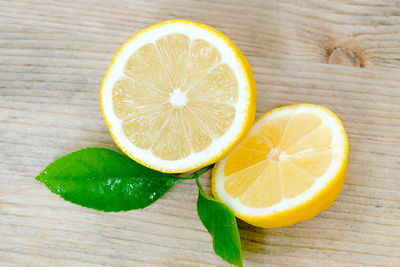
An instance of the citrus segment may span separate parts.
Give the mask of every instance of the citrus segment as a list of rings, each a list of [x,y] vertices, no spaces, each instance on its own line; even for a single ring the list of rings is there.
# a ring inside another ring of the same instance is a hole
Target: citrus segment
[[[123,69],[125,75],[134,80],[146,86],[151,87],[152,91],[161,91],[161,93],[171,93],[173,88],[170,80],[168,76],[165,72],[165,68],[162,63],[156,46],[152,43],[145,45],[141,47],[132,55],[127,60]]]
[[[290,146],[286,149],[287,154],[303,153],[311,152],[322,151],[329,149],[332,141],[332,132],[330,128],[324,125],[317,128],[305,135],[296,142]]]
[[[318,126],[322,124],[322,120],[317,116],[311,114],[302,113],[292,116],[286,127],[285,135],[281,137],[280,149],[285,150],[292,145],[298,141],[313,130],[317,128]]]
[[[290,161],[308,173],[317,178],[321,177],[326,171],[328,168],[332,160],[332,153],[329,151],[322,151],[324,152],[320,152],[308,153],[302,154],[296,157],[296,155],[292,157],[289,158]]]
[[[192,42],[190,47],[189,56],[187,60],[186,71],[182,79],[181,88],[186,91],[191,85],[195,85],[197,81],[201,80],[200,78],[206,74],[214,67],[221,62],[221,56],[219,52],[216,47],[205,41],[200,39],[197,39]]]
[[[289,161],[282,160],[279,164],[281,168],[281,183],[283,190],[283,194],[285,198],[292,198],[302,193],[312,186],[316,178],[310,174],[306,172],[302,169]]]
[[[166,71],[168,77],[171,82],[172,88],[180,88],[184,73],[186,68],[188,55],[189,52],[190,40],[186,35],[180,34],[171,34],[159,38],[156,42],[159,56],[160,60],[163,64]]]
[[[246,169],[244,169],[229,176],[229,177],[225,182],[225,189],[230,192],[230,196],[236,197],[241,196],[254,182],[265,170],[268,164],[265,162],[260,162],[257,164],[253,164],[252,168]],[[240,179],[244,176],[242,175],[247,175],[249,179]]]
[[[264,170],[256,179],[245,191],[239,198],[242,203],[247,206],[255,208],[270,206],[279,202],[282,198],[281,189],[281,185],[279,173],[279,165],[275,162],[270,162]],[[265,194],[265,190],[271,193],[267,198]]]
[[[261,127],[259,135],[265,138],[268,143],[269,143],[271,147],[277,147],[279,144],[280,140],[283,135],[290,118],[289,116],[284,116],[278,119],[273,119]]]

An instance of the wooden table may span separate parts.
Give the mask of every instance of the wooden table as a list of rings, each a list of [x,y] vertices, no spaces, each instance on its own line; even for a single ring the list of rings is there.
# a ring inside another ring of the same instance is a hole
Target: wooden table
[[[306,102],[323,105],[331,109],[342,119],[350,140],[349,170],[344,188],[334,205],[311,220],[281,229],[261,229],[239,222],[245,266],[400,266],[400,4],[399,0],[271,1],[149,1],[94,1],[32,1],[0,0],[0,266],[227,266],[213,251],[210,237],[196,215],[197,190],[193,181],[185,181],[178,184],[157,203],[143,210],[119,213],[102,213],[71,204],[52,193],[34,178],[47,164],[67,153],[88,146],[99,146],[117,149],[101,116],[98,101],[99,86],[108,64],[121,44],[141,29],[164,20],[182,18],[211,25],[227,34],[243,52],[252,66],[258,90],[257,116],[277,106]],[[203,176],[201,181],[209,191],[209,174]]]

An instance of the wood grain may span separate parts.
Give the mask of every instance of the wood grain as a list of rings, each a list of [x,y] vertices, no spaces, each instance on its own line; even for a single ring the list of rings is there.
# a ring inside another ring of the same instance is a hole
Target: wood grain
[[[0,262],[0,266],[227,266],[214,254],[210,237],[196,216],[196,187],[192,181],[181,182],[156,204],[143,210],[121,213],[101,213],[73,205],[52,194],[34,178],[48,163],[69,152],[88,146],[116,148],[101,117],[98,101],[98,89],[106,68],[120,45],[139,30],[163,20],[181,18],[208,24],[227,34],[243,52],[252,66],[258,90],[257,116],[277,106],[306,102],[323,105],[331,109],[342,119],[350,140],[349,169],[344,189],[333,206],[309,221],[278,229],[261,229],[239,222],[245,266],[400,266],[400,2],[396,0],[268,1],[178,1],[174,0],[110,1],[28,1],[0,0]],[[209,174],[202,177],[202,182],[209,191]]]

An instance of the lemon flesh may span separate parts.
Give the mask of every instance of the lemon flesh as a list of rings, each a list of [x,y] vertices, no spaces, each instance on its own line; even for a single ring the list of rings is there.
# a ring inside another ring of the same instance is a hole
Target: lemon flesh
[[[218,138],[227,132],[232,123],[236,110],[234,105],[237,101],[238,93],[238,86],[237,81],[230,67],[222,62],[218,50],[210,44],[198,39],[191,42],[187,36],[180,34],[171,34],[158,39],[155,44],[151,43],[141,47],[129,58],[124,70],[125,75],[118,80],[113,89],[113,106],[116,114],[122,121],[122,129],[131,142],[143,149],[149,149],[156,156],[166,160],[177,160],[185,157],[194,152],[200,152],[210,146],[213,140]],[[154,134],[156,128],[158,133]]]

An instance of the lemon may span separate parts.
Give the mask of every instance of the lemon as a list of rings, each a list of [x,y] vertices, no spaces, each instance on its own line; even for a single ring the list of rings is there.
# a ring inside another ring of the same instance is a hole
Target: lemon
[[[231,153],[214,167],[212,184],[214,196],[231,208],[237,217],[253,225],[270,228],[287,226],[302,221],[307,220],[331,206],[339,194],[343,186],[346,174],[348,153],[348,140],[342,124],[335,114],[324,107],[306,104],[299,104],[275,109],[265,114],[257,120],[249,133]]]
[[[185,172],[211,164],[222,158],[248,133],[254,121],[256,96],[255,84],[249,64],[236,46],[222,33],[208,26],[184,20],[172,20],[157,24],[141,31],[126,42],[119,50],[113,59],[103,79],[100,90],[100,104],[103,116],[114,140],[123,152],[141,164],[163,172],[174,173]]]

